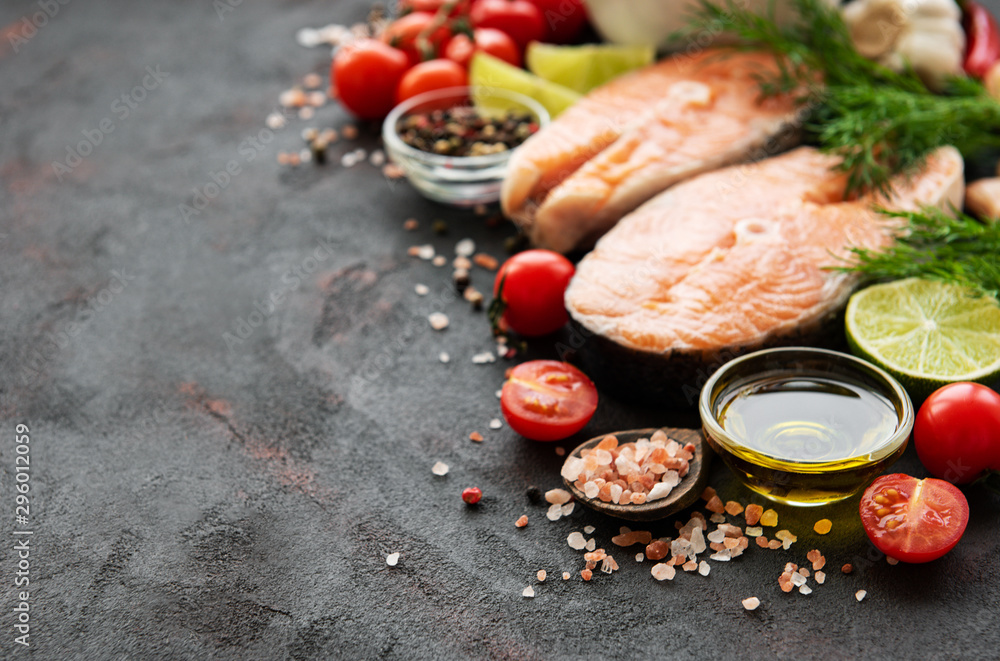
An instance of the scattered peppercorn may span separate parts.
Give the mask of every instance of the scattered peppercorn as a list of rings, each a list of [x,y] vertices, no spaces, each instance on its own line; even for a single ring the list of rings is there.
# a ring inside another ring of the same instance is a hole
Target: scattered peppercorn
[[[432,230],[435,234],[439,235],[443,235],[447,234],[448,229],[448,225],[444,220],[440,219],[435,219],[432,223]]]
[[[462,494],[462,498],[464,502],[470,505],[478,504],[482,497],[482,491],[477,487],[470,487],[463,490]]]
[[[537,503],[541,501],[542,497],[542,493],[538,488],[534,486],[530,486],[526,491],[526,495],[530,502]]]

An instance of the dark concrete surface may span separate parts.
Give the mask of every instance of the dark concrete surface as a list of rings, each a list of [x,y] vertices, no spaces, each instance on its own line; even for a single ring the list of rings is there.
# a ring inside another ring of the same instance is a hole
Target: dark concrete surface
[[[800,536],[789,552],[756,549],[704,576],[685,574],[663,584],[609,539],[621,523],[582,509],[553,524],[524,494],[531,484],[546,490],[560,485],[555,445],[530,443],[506,429],[488,430],[507,362],[476,366],[470,356],[492,347],[485,318],[450,296],[450,270],[405,256],[408,245],[430,242],[447,255],[465,235],[496,256],[513,229],[424,201],[407,184],[387,181],[371,166],[288,169],[276,164],[277,151],[298,149],[303,126],[342,126],[349,118],[329,105],[312,122],[292,121],[259,150],[242,142],[260,133],[281,92],[310,71],[325,72],[329,53],[296,45],[296,29],[363,18],[366,2],[245,1],[221,17],[210,0],[67,2],[15,51],[10,38],[41,5],[21,0],[0,4],[0,275],[1,580],[0,657],[53,659],[284,658],[293,659],[850,658],[997,658],[1000,653],[1000,499],[976,487],[965,489],[973,512],[967,533],[953,553],[927,566],[889,566],[864,537],[851,501],[839,507],[809,511],[778,507],[782,524]],[[593,422],[576,440],[613,429],[692,424],[691,417],[639,408],[605,397]],[[786,561],[800,562],[816,546],[829,558],[829,579],[809,596],[781,594],[776,581]],[[585,584],[578,576],[584,560],[564,539],[587,524],[622,566]],[[23,525],[15,521],[15,425],[30,429],[30,515]],[[178,210],[233,160],[241,169],[201,213],[186,223]],[[102,122],[114,128],[67,174],[52,167]],[[727,499],[756,500],[717,462],[711,481]],[[30,649],[15,643],[19,591],[28,590]],[[160,75],[126,116],[116,100],[143,82],[148,67]],[[15,587],[19,540],[27,538],[30,586]],[[425,316],[436,307],[449,313],[451,328],[431,331]],[[458,494],[472,484],[486,493],[478,508],[465,507]],[[810,528],[823,515],[835,520],[834,533],[820,539]],[[533,342],[531,356],[555,356],[555,339]],[[246,340],[226,342],[241,320],[256,323]],[[897,469],[924,475],[911,448]],[[739,601],[754,594],[763,601],[756,613],[744,612]],[[430,233],[435,217],[449,221],[447,237]],[[374,148],[376,131],[366,127],[357,145]],[[430,474],[437,459],[452,466],[446,478]],[[410,215],[422,221],[416,233],[400,228]],[[473,280],[484,291],[492,278],[479,269]],[[669,520],[651,527],[656,536],[674,531]],[[512,522],[525,512],[532,522],[521,531]],[[384,562],[391,551],[403,554],[395,569]],[[418,281],[432,288],[427,298],[414,295]],[[474,429],[487,436],[481,445],[467,440]],[[846,561],[858,568],[850,577],[837,570]],[[333,160],[352,146],[341,141]],[[534,600],[520,594],[534,584]]]

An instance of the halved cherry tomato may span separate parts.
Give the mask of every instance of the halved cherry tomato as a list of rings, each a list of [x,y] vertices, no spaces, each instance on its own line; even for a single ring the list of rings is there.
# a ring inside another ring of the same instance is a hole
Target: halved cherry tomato
[[[495,28],[508,34],[518,45],[522,51],[530,41],[543,39],[546,27],[541,13],[537,7],[527,0],[476,0],[470,11],[470,18],[474,27],[484,27]]]
[[[526,438],[538,441],[553,441],[565,438],[581,430],[591,418],[596,410],[598,399],[596,387],[585,374],[570,364],[552,360],[536,360],[524,363],[510,370],[507,381],[502,388],[501,405],[503,415],[512,429]]]
[[[458,64],[449,59],[436,59],[415,65],[401,79],[397,92],[397,102],[401,102],[419,94],[440,89],[463,86],[467,85],[468,81],[466,70]]]
[[[943,386],[929,396],[918,411],[913,432],[914,444],[919,458],[930,473],[955,484],[966,484],[979,478],[989,471],[1000,471],[1000,394],[986,386],[976,383],[960,382]]]
[[[438,11],[453,0],[400,0],[397,5],[397,10],[399,15],[403,15],[415,11],[420,11],[434,13]],[[459,0],[454,3],[448,16],[455,16],[468,11],[469,0]]]
[[[903,562],[922,563],[939,558],[952,549],[962,537],[969,519],[969,508],[966,498],[958,488],[948,482],[932,478],[922,480],[903,474],[889,474],[876,479],[865,492],[860,502],[860,514],[866,533],[876,547],[885,554]]]
[[[407,56],[402,52],[380,41],[372,39],[362,39],[340,49],[333,60],[331,67],[331,77],[341,103],[353,114],[364,119],[377,119],[385,116],[394,107],[397,88],[409,66]]]
[[[577,37],[587,20],[587,14],[582,0],[530,0],[541,12],[546,30],[542,40],[547,43],[562,44],[570,43]]]
[[[450,40],[444,52],[445,57],[454,61],[467,68],[474,52],[481,51],[498,58],[516,67],[521,67],[521,59],[520,50],[512,38],[502,31],[491,28],[476,28],[473,33],[473,39],[464,34],[457,35]]]
[[[415,11],[395,20],[386,27],[381,36],[384,42],[406,53],[411,66],[423,61],[434,59],[441,54],[452,36],[450,28],[446,25],[442,25],[431,32],[427,39],[428,50],[423,50],[418,42],[418,36],[436,20],[433,12]]]
[[[497,274],[494,285],[494,297],[501,296],[505,305],[503,320],[517,333],[527,336],[540,336],[553,333],[567,323],[568,317],[564,302],[565,292],[575,271],[573,264],[561,254],[548,250],[534,249],[519,253],[508,259]]]

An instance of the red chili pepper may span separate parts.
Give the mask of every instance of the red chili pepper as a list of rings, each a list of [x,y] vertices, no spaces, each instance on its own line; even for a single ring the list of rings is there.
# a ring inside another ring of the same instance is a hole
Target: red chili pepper
[[[1000,60],[1000,31],[994,18],[986,8],[973,0],[967,0],[964,4],[964,24],[967,40],[967,48],[963,68],[969,75],[980,79],[984,78],[990,68]]]

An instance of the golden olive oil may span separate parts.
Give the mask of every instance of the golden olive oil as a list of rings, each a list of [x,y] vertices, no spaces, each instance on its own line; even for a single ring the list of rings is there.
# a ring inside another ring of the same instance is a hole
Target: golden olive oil
[[[748,486],[771,499],[798,505],[818,505],[848,498],[872,479],[901,454],[906,445],[882,460],[872,461],[895,433],[899,424],[899,413],[888,398],[864,385],[840,378],[835,380],[819,375],[779,373],[757,380],[751,385],[736,389],[719,400],[717,419],[727,434],[743,446],[735,448],[712,444],[727,463],[744,475]]]

